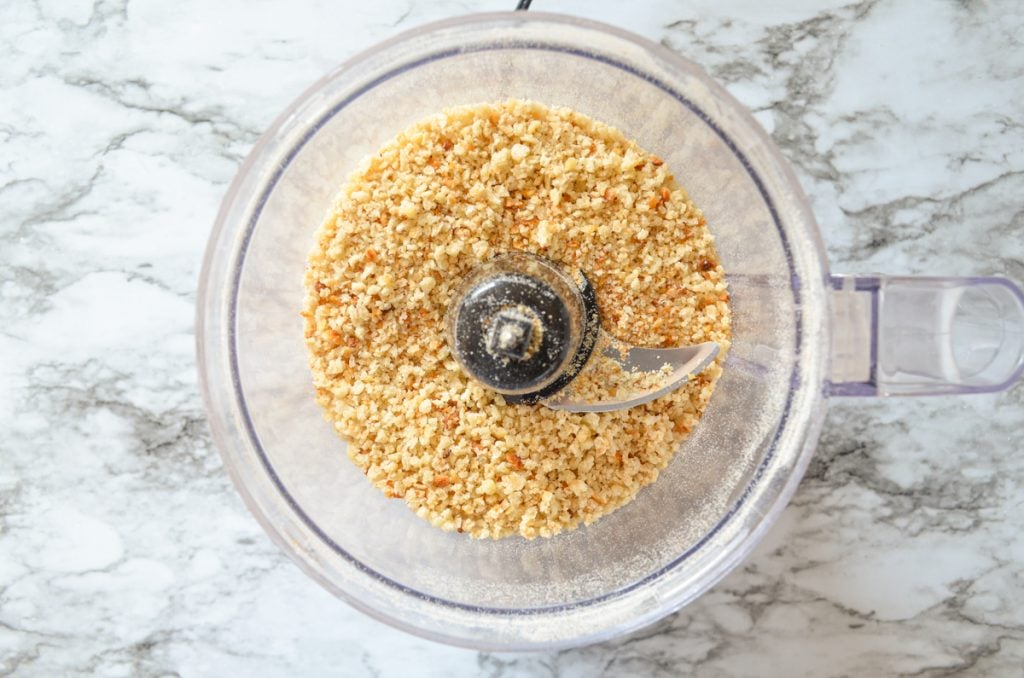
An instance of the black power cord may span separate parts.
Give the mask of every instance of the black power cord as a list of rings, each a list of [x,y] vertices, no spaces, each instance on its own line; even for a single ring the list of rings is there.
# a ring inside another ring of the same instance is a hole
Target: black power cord
[[[524,11],[529,9],[531,4],[532,0],[519,0],[519,1],[516,7],[516,11]]]

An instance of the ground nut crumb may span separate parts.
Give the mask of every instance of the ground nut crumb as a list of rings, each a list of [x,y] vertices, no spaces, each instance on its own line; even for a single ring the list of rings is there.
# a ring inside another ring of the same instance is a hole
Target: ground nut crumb
[[[348,441],[348,456],[387,497],[400,498],[430,524],[484,538],[550,536],[595,520],[628,502],[667,465],[681,441],[695,428],[717,382],[730,338],[731,311],[723,273],[703,216],[673,179],[667,163],[639,148],[618,131],[575,112],[520,100],[450,109],[412,126],[386,145],[350,177],[317,234],[306,272],[305,332],[317,399],[337,431]],[[496,254],[519,250],[540,254],[586,273],[595,288],[605,330],[622,341],[645,346],[678,346],[716,340],[722,349],[715,363],[681,389],[645,405],[619,412],[575,414],[535,405],[511,405],[461,372],[444,342],[444,318],[453,290],[474,266]]]

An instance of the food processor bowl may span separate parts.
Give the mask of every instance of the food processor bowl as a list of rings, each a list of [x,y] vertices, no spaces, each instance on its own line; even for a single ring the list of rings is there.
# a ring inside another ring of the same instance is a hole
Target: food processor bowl
[[[748,555],[792,495],[813,451],[831,391],[877,394],[901,369],[897,358],[879,382],[878,316],[886,307],[886,278],[831,278],[814,218],[796,179],[775,146],[744,108],[695,65],[655,44],[605,25],[546,13],[501,13],[468,16],[409,31],[349,61],[309,89],[269,128],[245,162],[225,198],[207,249],[199,295],[198,342],[202,386],[215,441],[240,494],[271,537],[313,578],[352,605],[392,625],[432,639],[479,649],[559,648],[594,642],[640,628],[692,601]],[[315,402],[302,334],[303,269],[314,233],[347,175],[399,131],[442,108],[519,97],[573,109],[618,128],[648,151],[662,157],[705,215],[727,276],[733,307],[733,345],[704,418],[657,480],[627,505],[593,524],[549,539],[476,540],[439,530],[370,486]],[[982,391],[1019,377],[1021,336],[1021,296],[1016,286],[1001,283],[998,304],[1009,321],[984,336],[1011,344],[991,349],[1003,362],[971,354]],[[832,380],[832,354],[840,355],[845,377],[838,387]],[[851,328],[834,344],[833,322]],[[946,282],[949,294],[963,296],[963,287]],[[974,293],[987,294],[984,280]]]

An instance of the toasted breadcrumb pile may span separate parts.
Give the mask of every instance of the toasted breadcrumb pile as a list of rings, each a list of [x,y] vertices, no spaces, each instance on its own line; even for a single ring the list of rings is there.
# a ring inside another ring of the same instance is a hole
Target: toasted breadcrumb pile
[[[438,527],[484,538],[551,536],[593,521],[630,501],[642,487],[655,480],[700,417],[712,393],[730,338],[730,306],[724,278],[705,220],[659,157],[647,153],[618,131],[572,110],[514,100],[450,109],[412,126],[386,145],[350,177],[317,234],[306,272],[305,330],[318,403],[348,445],[348,454],[374,485]],[[677,346],[716,340],[723,350],[708,370],[679,390],[646,405],[619,412],[575,414],[535,405],[512,405],[465,375],[451,355],[445,341],[444,319],[453,290],[473,267],[496,254],[518,250],[536,253],[585,272],[595,287],[604,329],[624,341],[645,346]]]

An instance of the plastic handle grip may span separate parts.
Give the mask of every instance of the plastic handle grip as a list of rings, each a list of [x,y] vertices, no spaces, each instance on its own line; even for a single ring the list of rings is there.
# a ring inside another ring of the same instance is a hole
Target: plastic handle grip
[[[1006,278],[990,277],[955,278],[839,275],[832,277],[832,360],[829,393],[836,396],[934,395],[997,392],[1010,388],[1024,374],[1024,290]]]

